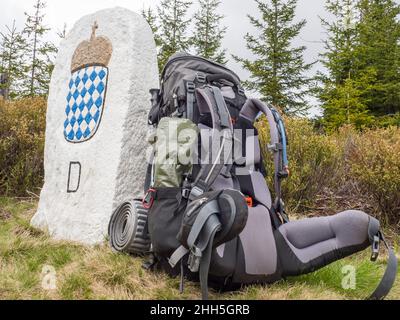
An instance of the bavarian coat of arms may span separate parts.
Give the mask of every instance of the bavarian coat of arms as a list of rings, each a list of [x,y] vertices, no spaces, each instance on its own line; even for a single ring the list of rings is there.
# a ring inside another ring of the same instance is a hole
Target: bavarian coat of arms
[[[106,96],[108,75],[109,73],[108,66],[112,53],[112,45],[109,39],[105,37],[96,37],[97,22],[95,23],[92,30],[91,40],[80,43],[73,55],[71,66],[71,78],[68,85],[68,91],[66,109],[65,108],[66,119],[64,123],[64,136],[67,141],[74,143],[78,143],[86,141],[93,137],[99,128],[103,112]]]

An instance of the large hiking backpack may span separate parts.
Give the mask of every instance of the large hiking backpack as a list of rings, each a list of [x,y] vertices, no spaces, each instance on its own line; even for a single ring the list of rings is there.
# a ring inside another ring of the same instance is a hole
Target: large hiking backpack
[[[140,208],[148,211],[148,219],[133,238],[136,244],[140,237],[145,244],[151,239],[151,252],[154,258],[150,266],[176,276],[181,275],[182,290],[184,277],[201,283],[203,299],[208,298],[208,286],[222,290],[237,289],[243,285],[275,282],[287,276],[293,276],[312,272],[332,262],[362,250],[372,245],[373,251],[372,259],[376,261],[380,242],[384,242],[389,251],[388,267],[381,282],[370,298],[380,299],[386,296],[394,282],[397,271],[397,258],[384,239],[377,220],[360,211],[348,211],[332,216],[289,222],[281,196],[281,181],[288,176],[287,143],[285,126],[278,112],[257,99],[247,99],[241,86],[238,76],[225,67],[202,58],[184,54],[178,54],[171,57],[162,73],[161,90],[152,90],[152,109],[149,115],[149,123],[155,126],[157,131],[152,142],[154,154],[146,176],[146,195]],[[254,125],[260,114],[264,114],[269,122],[271,141],[267,147],[274,157],[274,198],[270,193],[266,180],[267,173],[263,163],[258,132]],[[113,221],[121,214],[126,217],[126,212],[116,210]],[[126,239],[124,228],[119,228]]]

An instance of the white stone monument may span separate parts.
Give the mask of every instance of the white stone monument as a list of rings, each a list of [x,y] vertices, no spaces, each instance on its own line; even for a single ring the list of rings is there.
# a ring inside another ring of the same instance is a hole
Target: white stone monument
[[[85,17],[78,21],[61,45],[52,77],[48,102],[45,153],[45,183],[41,193],[38,211],[31,221],[32,225],[48,231],[53,238],[76,241],[87,244],[101,243],[106,237],[109,220],[115,207],[122,201],[142,196],[146,167],[146,154],[147,114],[150,107],[150,89],[158,87],[158,70],[155,44],[151,30],[146,21],[139,15],[123,8],[115,8],[101,11]]]

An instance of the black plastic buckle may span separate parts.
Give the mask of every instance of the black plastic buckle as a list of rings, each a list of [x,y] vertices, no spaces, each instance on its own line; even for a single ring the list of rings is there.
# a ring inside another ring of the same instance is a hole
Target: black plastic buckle
[[[200,83],[205,83],[206,81],[206,77],[204,73],[197,73],[196,76],[197,81]]]
[[[155,198],[156,192],[156,190],[154,189],[149,189],[146,194],[144,198],[143,199],[142,204],[145,209],[149,210],[153,206]]]
[[[195,92],[195,88],[196,88],[194,83],[192,82],[188,82],[187,81],[186,86],[187,93],[190,93],[191,94]]]
[[[184,188],[186,189],[182,189],[182,196],[184,199],[188,199],[190,195],[191,191],[190,189]]]
[[[374,236],[374,239],[372,244],[372,248],[371,261],[375,262],[377,259],[379,255],[380,243],[380,237],[378,236]]]
[[[238,94],[242,96],[245,96],[245,92],[243,88],[242,87],[238,87]]]

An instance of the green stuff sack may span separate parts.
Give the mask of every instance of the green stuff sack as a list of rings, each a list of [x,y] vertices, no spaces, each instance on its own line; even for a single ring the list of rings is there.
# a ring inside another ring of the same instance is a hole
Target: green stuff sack
[[[155,188],[174,188],[181,187],[184,176],[191,172],[193,160],[197,153],[197,146],[199,129],[193,122],[187,119],[173,118],[162,118],[157,129],[155,140],[155,158],[153,172]]]

